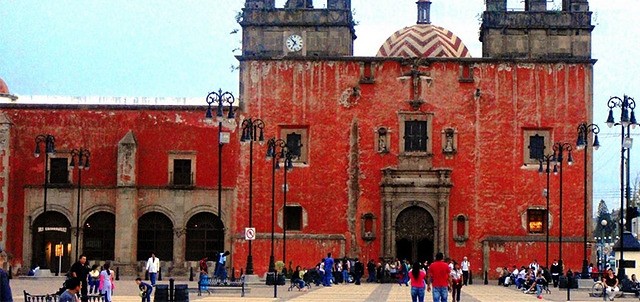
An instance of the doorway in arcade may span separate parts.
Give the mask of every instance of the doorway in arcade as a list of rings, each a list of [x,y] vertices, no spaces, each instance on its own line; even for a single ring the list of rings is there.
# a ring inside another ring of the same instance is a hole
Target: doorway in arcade
[[[395,224],[396,238],[396,257],[401,260],[407,259],[411,264],[415,261],[425,262],[423,261],[432,261],[434,256],[434,219],[428,211],[418,206],[413,206],[403,210],[398,216]]]
[[[68,271],[70,267],[71,243],[71,226],[69,221],[63,214],[53,211],[47,211],[36,218],[32,227],[32,252],[33,250],[32,259],[33,259],[32,268],[37,265],[42,269],[49,269],[53,272],[64,272]]]

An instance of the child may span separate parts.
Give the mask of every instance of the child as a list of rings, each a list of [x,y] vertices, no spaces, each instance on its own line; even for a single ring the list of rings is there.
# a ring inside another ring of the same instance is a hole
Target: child
[[[150,302],[150,299],[153,288],[151,285],[142,281],[141,278],[136,278],[135,281],[139,288],[141,297],[142,297],[142,302]]]

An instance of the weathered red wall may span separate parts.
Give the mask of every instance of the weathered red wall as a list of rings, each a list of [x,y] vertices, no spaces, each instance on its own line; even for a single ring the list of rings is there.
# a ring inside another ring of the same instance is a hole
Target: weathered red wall
[[[551,129],[552,142],[562,141],[575,144],[577,124],[591,119],[591,64],[519,63],[484,60],[469,61],[474,71],[474,83],[458,82],[460,61],[433,60],[419,68],[424,72],[430,72],[431,86],[423,82],[421,97],[426,101],[420,111],[434,113],[431,136],[434,168],[453,168],[448,237],[450,256],[456,260],[468,255],[476,270],[483,266],[482,241],[489,236],[528,236],[521,222],[521,214],[532,205],[544,206],[546,202],[541,193],[545,185],[545,177],[537,174],[537,167],[523,169],[523,130],[542,128]],[[350,250],[347,216],[350,129],[353,122],[357,120],[359,136],[360,195],[357,204],[356,229],[361,258],[377,257],[381,253],[382,221],[380,186],[383,168],[398,165],[399,127],[397,111],[410,111],[411,80],[402,81],[397,78],[410,71],[411,67],[392,60],[375,62],[375,84],[360,84],[360,62],[357,58],[338,61],[241,61],[241,99],[245,102],[245,115],[264,119],[268,136],[276,136],[282,126],[297,125],[309,126],[309,166],[296,168],[289,176],[288,201],[300,203],[309,213],[309,224],[302,230],[306,234],[343,234],[346,238],[346,251]],[[566,267],[579,268],[581,264],[583,212],[583,165],[581,151],[574,155],[575,165],[565,168],[563,233],[565,242],[571,237],[576,243],[565,243]],[[254,165],[254,225],[261,234],[270,232],[270,165]],[[498,265],[528,263],[535,257],[544,264],[544,235],[539,235],[540,242],[532,243],[506,243],[504,253],[490,252],[489,266],[492,272]],[[248,150],[242,149],[238,182],[238,222],[236,231],[240,235],[247,222]],[[307,250],[288,253],[286,258],[304,266],[310,266],[329,252],[341,257],[339,244],[319,248],[309,240]],[[453,238],[453,216],[460,213],[468,215],[470,222],[469,239],[463,247],[456,247]],[[442,153],[440,131],[447,127],[454,127],[458,134],[458,153],[448,160]],[[391,129],[391,152],[383,155],[374,152],[374,131],[381,125]],[[369,244],[361,239],[360,214],[371,212],[376,215],[376,240]],[[558,177],[552,176],[551,191],[552,237],[558,236]],[[269,253],[253,251],[256,273],[266,271]],[[342,92],[356,86],[362,94],[357,98],[341,99]],[[282,206],[281,171],[276,186],[277,209]],[[243,263],[247,252],[244,248],[236,250],[235,260]],[[557,246],[550,251],[550,259],[557,257]],[[481,97],[473,98],[476,88],[480,89]],[[264,146],[259,151],[257,158],[263,158]],[[270,246],[257,240],[254,246]],[[275,259],[282,259],[279,251]]]
[[[116,186],[116,167],[118,143],[129,130],[133,131],[138,143],[137,183],[139,187],[168,187],[168,151],[173,150],[189,150],[197,152],[196,185],[203,188],[217,188],[217,151],[218,135],[217,124],[204,123],[205,107],[136,107],[94,106],[86,107],[53,105],[49,106],[5,106],[2,110],[12,121],[9,195],[8,236],[6,249],[14,255],[17,262],[21,262],[23,235],[23,223],[27,223],[24,214],[24,186],[42,186],[44,179],[44,156],[34,159],[35,137],[39,134],[51,134],[55,136],[57,152],[68,151],[73,148],[87,147],[91,153],[90,163],[92,168],[83,174],[82,184],[84,188],[96,187],[100,188]],[[237,157],[239,144],[233,143],[223,148],[223,187],[234,187],[238,164],[233,158]],[[238,142],[237,131],[231,137],[231,142]],[[215,195],[211,195],[212,204],[217,200]]]

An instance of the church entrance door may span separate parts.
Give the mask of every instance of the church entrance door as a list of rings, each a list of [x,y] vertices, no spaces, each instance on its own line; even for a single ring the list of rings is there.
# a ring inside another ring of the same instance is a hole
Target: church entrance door
[[[395,224],[396,232],[396,257],[399,259],[406,259],[410,261],[419,261],[423,262],[427,260],[433,260],[434,252],[434,219],[428,211],[418,206],[412,206],[402,211],[398,216]]]

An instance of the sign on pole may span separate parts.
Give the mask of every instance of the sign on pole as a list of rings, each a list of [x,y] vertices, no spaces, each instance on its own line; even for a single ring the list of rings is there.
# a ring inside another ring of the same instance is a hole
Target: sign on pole
[[[247,228],[249,227],[245,228],[245,240],[254,240],[256,235],[255,228]]]

